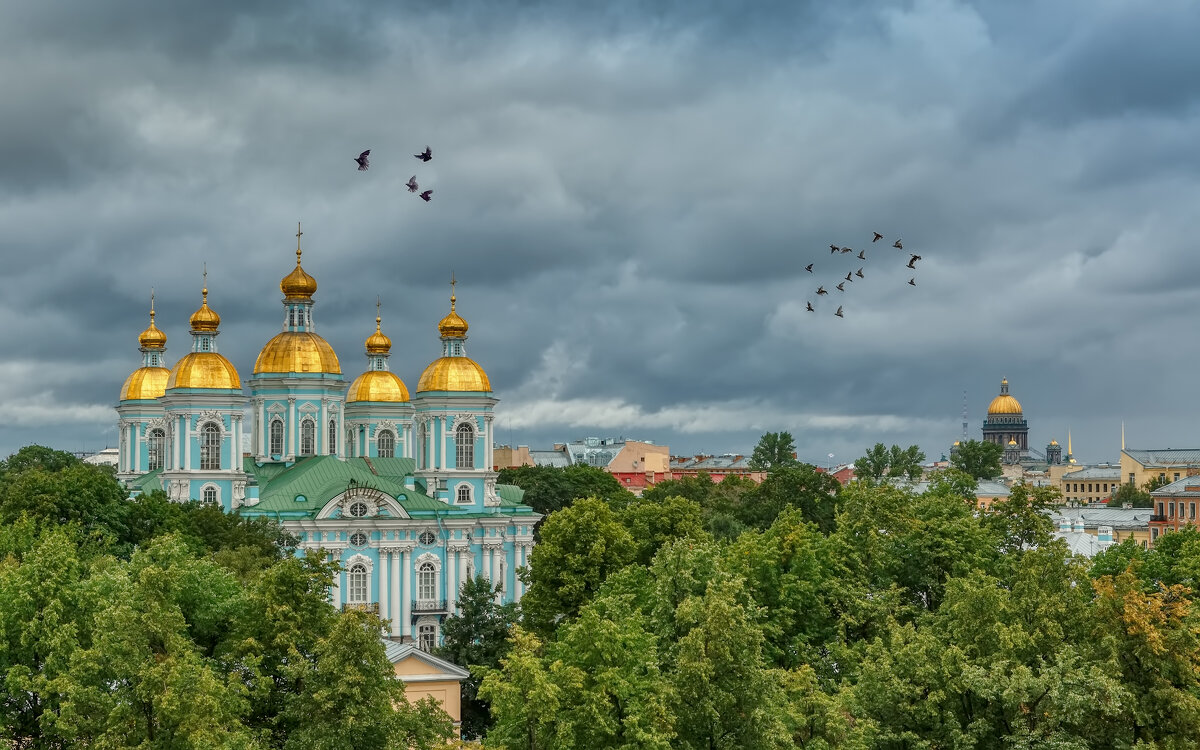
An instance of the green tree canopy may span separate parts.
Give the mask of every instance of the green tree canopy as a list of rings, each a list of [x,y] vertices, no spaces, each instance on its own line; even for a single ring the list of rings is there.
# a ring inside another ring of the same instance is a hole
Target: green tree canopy
[[[992,479],[1002,474],[1001,461],[1003,454],[1003,449],[1000,445],[984,441],[969,440],[959,444],[952,453],[950,461],[953,467],[977,479]]]
[[[894,443],[889,449],[882,443],[876,443],[873,447],[867,450],[864,455],[856,460],[854,464],[856,478],[868,481],[878,481],[884,478],[906,478],[910,480],[919,479],[922,473],[922,463],[925,459],[925,454],[915,444],[903,449]]]
[[[581,498],[594,497],[602,499],[616,507],[623,507],[633,499],[633,495],[619,483],[615,477],[602,468],[586,465],[576,464],[566,467],[540,466],[527,466],[501,469],[498,479],[500,483],[517,485],[525,491],[522,502],[542,514],[548,514],[566,507]]]
[[[750,467],[758,471],[770,471],[798,464],[794,439],[790,432],[782,431],[780,432],[768,432],[762,435],[754,449],[748,463]]]

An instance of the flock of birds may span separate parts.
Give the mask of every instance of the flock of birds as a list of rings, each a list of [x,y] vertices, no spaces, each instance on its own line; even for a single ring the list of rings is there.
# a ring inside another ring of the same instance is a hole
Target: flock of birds
[[[410,193],[419,193],[419,197],[425,202],[429,202],[433,193],[433,189],[428,189],[421,191],[415,175],[413,175],[406,184]],[[371,151],[369,149],[360,153],[354,160],[358,165],[358,171],[365,171],[369,169],[369,158]],[[431,148],[427,145],[423,152],[412,155],[424,163],[429,162],[432,158],[432,153]]]
[[[855,270],[847,270],[844,277],[838,276],[839,282],[832,287],[841,293],[846,293],[846,285],[854,283],[855,279],[865,279],[865,265],[861,265]],[[855,254],[853,248],[829,244],[831,255]],[[906,265],[906,268],[915,270],[915,264],[922,259],[920,255],[909,253],[910,257]],[[860,249],[853,257],[860,261],[867,262],[866,249]],[[831,295],[822,283],[815,292],[818,297]],[[837,318],[844,318],[843,305],[839,304],[834,314]],[[873,232],[872,244],[884,239],[884,235],[878,232]],[[892,248],[903,251],[903,242],[898,238],[892,244]],[[805,266],[805,270],[810,273],[815,274],[814,267],[818,264],[814,261]],[[806,312],[817,312],[811,300],[806,302]],[[916,286],[915,275],[908,280],[909,286]]]

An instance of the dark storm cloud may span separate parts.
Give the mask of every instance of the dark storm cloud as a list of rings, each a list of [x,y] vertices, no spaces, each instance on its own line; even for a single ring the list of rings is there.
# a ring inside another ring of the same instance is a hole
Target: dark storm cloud
[[[319,280],[315,318],[350,378],[362,370],[378,294],[395,369],[410,387],[440,350],[434,325],[448,308],[450,272],[458,277],[459,310],[471,324],[470,354],[489,371],[500,402],[501,437],[536,444],[607,433],[658,439],[681,451],[748,451],[762,430],[793,429],[803,458],[851,460],[874,441],[920,443],[933,458],[960,433],[962,390],[968,391],[972,435],[1004,375],[1029,414],[1034,445],[1072,431],[1084,459],[1116,458],[1116,427],[1124,417],[1136,439],[1187,442],[1188,417],[1164,408],[1157,394],[1187,393],[1187,367],[1146,369],[1148,353],[1189,341],[1198,276],[1189,223],[1196,196],[1193,15],[1185,5],[903,2],[729,4],[721,2],[204,3],[182,7],[132,0],[107,4],[11,2],[0,9],[0,94],[9,106],[0,122],[0,346],[8,353],[0,398],[0,453],[30,441],[97,446],[114,439],[112,401],[133,366],[153,285],[172,363],[188,350],[187,317],[198,307],[205,263],[212,306],[223,316],[219,347],[249,379],[258,349],[280,329],[278,280],[294,265],[296,220],[304,220],[304,267]],[[818,282],[831,288],[847,270],[828,243],[868,249],[867,276],[806,312]],[[907,254],[885,247],[894,236],[925,257],[916,273],[903,268]],[[425,205],[402,187],[412,173],[435,197]],[[350,159],[371,147],[372,169],[359,174]],[[429,143],[436,157],[426,166],[410,156]],[[885,232],[888,243],[869,244],[871,230]]]

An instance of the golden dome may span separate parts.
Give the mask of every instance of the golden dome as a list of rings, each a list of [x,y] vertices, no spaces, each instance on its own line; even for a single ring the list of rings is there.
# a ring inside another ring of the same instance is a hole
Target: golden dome
[[[148,327],[140,334],[138,339],[141,349],[161,349],[165,348],[167,338],[165,333],[156,327],[154,320],[155,318],[155,312],[152,306],[150,313],[150,322]]]
[[[301,258],[300,237],[302,233],[298,224],[296,259],[296,267],[280,281],[280,288],[286,299],[310,299],[317,289],[317,283],[315,279],[304,271],[301,266]]]
[[[1008,443],[1009,446],[1017,446],[1017,441],[1016,443],[1015,439],[1011,439]]]
[[[370,354],[386,354],[390,352],[391,342],[390,338],[383,334],[380,329],[381,318],[377,315],[376,322],[377,326],[375,332],[365,340],[366,353]]]
[[[120,400],[145,400],[156,399],[164,394],[170,371],[164,367],[142,367],[131,373],[125,382],[120,393]]]
[[[214,352],[192,352],[183,357],[173,368],[166,383],[165,389],[182,388],[241,389],[241,382],[235,367],[221,354]]]
[[[389,371],[374,370],[362,373],[351,383],[345,398],[346,403],[359,402],[409,402],[409,392],[402,380],[395,374]]]
[[[1059,444],[1057,440],[1053,438],[1050,444],[1053,446],[1058,446]]]
[[[465,337],[468,331],[468,325],[466,321],[455,312],[455,297],[451,296],[451,312],[439,322],[438,328],[440,335],[444,338],[451,337],[458,338]]]
[[[1022,414],[1022,409],[1020,403],[1013,397],[1009,393],[1008,382],[1005,377],[1001,383],[1000,395],[993,399],[988,408],[988,415],[996,414],[1003,415]]]
[[[421,375],[417,388],[417,392],[432,391],[471,391],[480,392],[491,391],[490,382],[482,367],[469,358],[461,356],[441,357],[430,364]]]
[[[337,355],[325,339],[315,333],[304,331],[284,331],[272,338],[260,351],[253,370],[253,374],[268,373],[316,373],[341,374],[340,364]]]
[[[218,330],[220,320],[220,316],[207,305],[207,289],[205,286],[202,291],[202,306],[190,317],[190,326],[192,331],[210,332]]]

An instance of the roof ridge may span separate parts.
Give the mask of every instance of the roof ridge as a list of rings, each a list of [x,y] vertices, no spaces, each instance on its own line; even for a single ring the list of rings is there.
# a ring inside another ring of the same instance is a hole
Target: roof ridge
[[[362,456],[363,461],[365,462],[367,466],[374,475],[379,476],[379,472],[378,472],[368,456]]]

